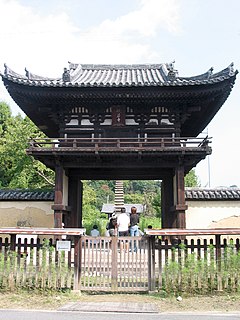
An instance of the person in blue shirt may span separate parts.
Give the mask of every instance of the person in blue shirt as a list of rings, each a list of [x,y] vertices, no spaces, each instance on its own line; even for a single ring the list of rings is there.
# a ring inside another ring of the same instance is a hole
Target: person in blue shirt
[[[98,226],[97,225],[93,225],[93,228],[90,232],[90,236],[97,237],[101,234],[100,233],[98,229]]]

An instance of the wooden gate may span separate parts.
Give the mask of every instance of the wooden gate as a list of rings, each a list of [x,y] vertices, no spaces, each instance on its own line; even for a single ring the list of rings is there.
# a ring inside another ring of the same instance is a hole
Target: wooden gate
[[[96,237],[82,236],[81,241],[81,290],[102,291],[148,291],[148,239],[145,237]]]

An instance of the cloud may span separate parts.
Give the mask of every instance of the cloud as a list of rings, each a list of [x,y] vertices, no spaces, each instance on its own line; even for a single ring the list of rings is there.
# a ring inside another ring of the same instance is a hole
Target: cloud
[[[143,37],[150,37],[155,36],[159,29],[164,29],[171,33],[179,33],[181,29],[179,25],[179,6],[177,1],[173,0],[140,0],[140,8],[125,15],[117,18],[116,20],[107,20],[102,23],[98,28],[99,32],[105,31],[109,31],[116,34],[128,34],[133,32]]]
[[[10,67],[19,69],[29,65],[34,67],[35,66],[38,71],[44,65],[51,65],[51,61],[57,58],[61,48],[65,49],[59,55],[63,55],[66,49],[72,42],[74,37],[73,35],[78,29],[72,25],[68,16],[64,13],[56,15],[41,16],[34,12],[32,8],[20,5],[18,1],[12,0],[8,1],[0,0],[0,10],[1,14],[0,25],[0,40],[2,44],[0,63],[6,62]]]
[[[84,29],[73,24],[70,16],[63,12],[55,14],[41,14],[34,7],[21,5],[19,1],[15,0],[0,0],[0,10],[1,14],[0,25],[0,39],[1,43],[0,70],[4,69],[2,65],[6,62],[10,68],[19,73],[23,73],[25,67],[35,74],[57,77],[61,75],[63,68],[67,66],[67,61],[83,63],[139,63],[160,61],[160,53],[154,51],[151,41],[157,34],[159,30],[164,30],[169,33],[176,34],[180,31],[179,22],[179,9],[177,0],[139,0],[138,5],[135,10],[114,19],[108,19],[97,25],[89,25],[89,27]],[[1,91],[0,99],[4,99],[9,101],[6,91],[0,87]],[[94,10],[105,10],[99,7]]]
[[[95,63],[103,61],[111,63],[114,55],[115,62],[126,58],[133,62],[137,62],[141,59],[154,57],[154,53],[150,46],[148,38],[155,36],[159,28],[166,29],[168,32],[175,33],[179,31],[179,8],[176,0],[139,0],[139,7],[135,10],[114,20],[109,19],[104,21],[98,26],[90,27],[86,30],[81,30],[72,24],[69,16],[64,13],[53,15],[47,15],[43,16],[37,13],[33,8],[20,5],[18,1],[14,0],[0,0],[0,10],[1,14],[0,25],[0,37],[1,41],[4,45],[1,55],[8,64],[11,63],[24,67],[21,65],[28,63],[35,68],[45,70],[47,65],[51,68],[51,64],[55,65],[64,59],[66,61],[72,57],[75,59],[88,60]],[[44,66],[40,68],[39,64],[42,65],[44,60]]]

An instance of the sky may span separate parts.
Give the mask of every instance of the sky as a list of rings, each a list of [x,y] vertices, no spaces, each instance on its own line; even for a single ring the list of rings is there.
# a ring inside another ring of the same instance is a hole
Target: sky
[[[5,63],[16,72],[23,74],[25,67],[34,74],[51,77],[61,77],[64,67],[68,67],[68,60],[75,63],[106,64],[162,63],[175,61],[175,66],[180,76],[192,76],[204,73],[213,66],[215,73],[225,68],[233,61],[235,69],[240,69],[240,0],[234,0],[67,0],[0,0],[0,71],[3,72]],[[213,188],[222,186],[229,187],[235,185],[240,187],[240,171],[238,167],[240,160],[239,134],[240,130],[240,104],[239,75],[228,99],[206,129],[201,135],[212,137],[212,155],[198,164],[195,170],[202,187]],[[22,112],[8,94],[1,81],[0,83],[0,100],[8,103],[14,115]]]

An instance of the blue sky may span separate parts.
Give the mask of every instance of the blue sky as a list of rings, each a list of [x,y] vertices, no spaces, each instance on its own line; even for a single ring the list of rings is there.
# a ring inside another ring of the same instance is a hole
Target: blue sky
[[[83,63],[158,63],[175,61],[175,67],[181,76],[190,76],[203,73],[213,66],[215,72],[222,70],[233,61],[236,69],[240,69],[240,1],[234,0],[100,0],[0,0],[0,68],[2,72],[4,63],[17,72],[24,73],[25,66],[35,74],[59,77],[68,61]],[[200,179],[202,186],[212,187],[236,185],[240,187],[240,171],[238,165],[240,156],[239,143],[239,129],[240,101],[239,78],[236,83],[230,96],[206,130],[213,139],[212,145],[213,153],[210,158],[203,161],[196,167],[196,172]],[[20,111],[11,99],[1,82],[0,87],[0,99],[9,103],[14,114]]]

